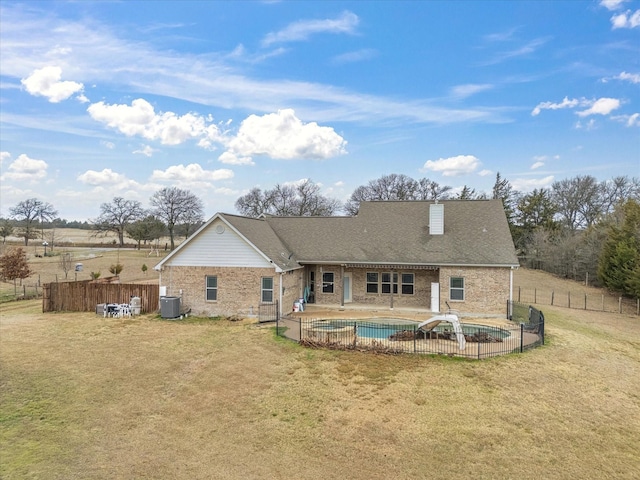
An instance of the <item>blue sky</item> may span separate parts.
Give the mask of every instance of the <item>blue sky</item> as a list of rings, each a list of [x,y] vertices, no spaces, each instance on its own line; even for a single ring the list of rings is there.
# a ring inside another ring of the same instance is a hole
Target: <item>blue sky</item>
[[[235,200],[255,186],[265,189],[310,179],[322,186],[323,194],[345,201],[357,186],[391,172],[418,178],[426,177],[459,190],[465,184],[479,191],[491,191],[497,171],[521,192],[549,186],[556,180],[589,174],[603,181],[619,175],[640,176],[640,0],[511,2],[365,1],[92,2],[4,1],[0,5],[0,215],[18,202],[33,197],[52,203],[62,218],[84,220],[97,217],[100,204],[119,196],[147,204],[152,193],[168,185],[188,189],[203,199],[207,218],[218,211],[233,213]]]

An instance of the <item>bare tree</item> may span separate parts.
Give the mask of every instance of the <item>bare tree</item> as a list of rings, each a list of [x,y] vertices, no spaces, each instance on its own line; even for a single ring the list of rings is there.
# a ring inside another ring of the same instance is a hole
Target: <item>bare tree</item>
[[[464,185],[460,191],[454,198],[458,200],[479,200],[486,199],[486,195],[482,193],[478,193],[475,189],[468,186]]]
[[[332,215],[341,209],[340,201],[325,196],[320,193],[320,186],[308,179],[296,185],[285,185],[277,184],[273,189],[264,191],[257,188],[252,189],[248,194],[241,197],[236,201],[235,207],[241,214],[255,218],[263,214],[283,216],[327,216]]]
[[[633,199],[640,202],[640,179],[635,177],[631,178],[624,176],[618,176],[606,181],[601,184],[602,206],[602,213],[607,214],[612,213],[616,205],[628,199]]]
[[[427,200],[444,199],[448,197],[448,193],[452,188],[448,186],[440,186],[437,182],[424,178],[417,181],[407,175],[401,174],[388,174],[374,180],[369,181],[367,185],[363,185],[356,188],[346,203],[345,208],[348,215],[356,215],[359,209],[359,205],[363,201],[413,200]]]
[[[65,275],[66,280],[68,276],[68,272],[71,270],[73,261],[72,254],[68,252],[66,252],[61,254],[58,258],[58,264],[63,271]]]
[[[418,188],[416,194],[416,200],[437,200],[444,199],[448,198],[448,192],[453,188],[450,186],[442,186],[436,182],[431,180],[427,178],[423,178],[418,181]]]
[[[37,220],[41,222],[52,220],[58,213],[50,203],[41,201],[36,198],[32,198],[20,202],[9,210],[11,217],[16,220],[19,231],[19,236],[24,238],[25,246],[28,246],[29,239],[37,238],[36,225]]]
[[[113,232],[117,234],[120,246],[124,246],[124,235],[127,226],[139,219],[144,215],[144,210],[140,202],[125,199],[121,197],[115,197],[111,203],[103,203],[100,207],[101,212],[98,218],[94,222],[94,227],[99,233]]]
[[[601,214],[603,205],[601,193],[602,189],[595,178],[591,176],[578,176],[571,179],[566,179],[552,183],[553,200],[565,226],[573,231],[587,227],[595,223]]]
[[[174,234],[175,226],[187,218],[194,219],[194,218],[203,219],[203,205],[201,200],[188,190],[184,190],[174,187],[165,187],[157,192],[151,197],[150,202],[152,206],[152,212],[160,219],[166,223],[170,238],[171,250],[175,249]]]

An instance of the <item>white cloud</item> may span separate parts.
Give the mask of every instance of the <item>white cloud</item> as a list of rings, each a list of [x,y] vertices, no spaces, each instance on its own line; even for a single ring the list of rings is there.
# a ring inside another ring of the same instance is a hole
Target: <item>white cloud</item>
[[[222,163],[230,165],[248,165],[252,166],[255,165],[251,157],[242,156],[238,156],[231,152],[228,151],[223,153],[219,156],[218,160]]]
[[[531,167],[532,170],[534,170],[542,167],[546,164],[542,161],[536,161]]]
[[[478,171],[478,175],[482,177],[487,176],[493,173],[494,172],[488,169],[484,169],[479,172]]]
[[[621,106],[620,100],[612,98],[601,98],[592,103],[592,104],[589,108],[583,111],[576,112],[578,116],[583,117],[591,115],[607,115]]]
[[[601,0],[599,5],[603,6],[609,10],[612,11],[619,9],[622,5],[628,1],[629,0]]]
[[[362,49],[355,51],[349,52],[333,57],[332,62],[335,65],[341,65],[350,63],[354,63],[368,60],[373,58],[377,55],[377,51],[373,49]]]
[[[114,143],[109,141],[101,140],[100,143],[103,146],[108,149],[113,149],[115,148],[115,144]]]
[[[451,90],[451,95],[456,98],[463,99],[478,93],[492,89],[494,86],[490,84],[467,84],[463,85],[454,86]]]
[[[627,126],[631,127],[632,126],[640,126],[640,113],[635,113],[631,115],[630,115],[627,120]]]
[[[193,163],[186,166],[181,164],[169,167],[165,170],[154,170],[151,179],[158,181],[175,181],[187,183],[191,182],[216,181],[229,179],[234,177],[233,171],[228,169],[209,170],[205,170],[198,164]]]
[[[550,187],[554,180],[554,176],[551,175],[546,177],[538,179],[529,179],[517,178],[512,181],[511,184],[514,190],[522,192],[528,192],[534,189],[539,188],[546,188]]]
[[[142,148],[137,150],[133,151],[134,154],[140,154],[144,155],[148,157],[151,157],[156,150],[151,147],[152,146],[147,145],[143,145]]]
[[[628,127],[635,127],[640,126],[640,113],[635,113],[631,115],[622,115],[612,116],[611,119],[620,122],[624,124]]]
[[[345,10],[342,15],[335,19],[313,20],[303,20],[292,23],[283,29],[277,32],[272,32],[266,35],[262,42],[262,46],[268,46],[275,43],[278,43],[307,40],[311,35],[319,33],[331,33],[335,34],[342,33],[353,34],[359,22],[358,16],[351,12]]]
[[[579,116],[583,117],[591,115],[608,115],[614,110],[620,107],[621,103],[618,99],[604,97],[596,100],[580,99],[569,99],[565,97],[562,102],[558,103],[548,102],[541,102],[532,110],[531,115],[536,116],[540,114],[542,110],[554,110],[579,107],[589,107],[586,109],[575,113]]]
[[[574,127],[578,130],[585,129],[583,130],[591,131],[595,129],[596,127],[596,122],[593,118],[588,121],[584,123],[580,122],[582,121],[577,121]]]
[[[9,180],[16,181],[35,181],[40,180],[46,177],[48,165],[45,161],[31,158],[24,154],[20,154],[16,160],[9,164],[7,172],[2,177],[3,181]],[[10,158],[9,152],[2,152],[2,159],[3,163]]]
[[[626,72],[623,71],[623,72],[618,75],[613,77],[605,78],[601,81],[606,82],[611,79],[616,80],[627,81],[631,83],[636,84],[640,83],[640,74],[634,74]]]
[[[323,127],[314,122],[304,123],[295,116],[295,112],[291,109],[284,109],[274,113],[261,116],[251,115],[242,122],[236,136],[227,143],[227,151],[220,156],[219,160],[224,163],[235,164],[252,164],[252,155],[265,155],[275,159],[325,159],[346,153],[346,146],[347,142],[330,127]]]
[[[1,153],[0,151],[0,166],[5,160],[9,160],[11,158],[11,154],[10,153],[6,151],[2,151]]]
[[[157,140],[166,145],[176,145],[191,139],[199,137],[206,133],[205,118],[190,113],[180,116],[172,112],[156,114],[153,106],[144,99],[137,99],[132,101],[132,105],[108,105],[101,101],[90,105],[87,110],[93,119],[119,131],[128,136],[138,135],[151,140]]]
[[[77,180],[82,183],[95,186],[104,185],[116,185],[128,181],[125,175],[115,172],[107,168],[100,171],[89,170],[77,177]]]
[[[482,164],[474,155],[458,155],[458,156],[446,158],[441,158],[437,160],[428,160],[424,165],[422,169],[424,171],[430,171],[439,172],[444,176],[455,176],[472,173]]]
[[[636,10],[634,13],[629,10],[625,12],[611,17],[612,28],[615,29],[623,28],[627,28],[631,29],[640,26],[640,10]]]
[[[568,97],[565,97],[562,102],[558,103],[548,102],[541,102],[535,107],[531,113],[532,116],[536,116],[540,114],[542,109],[547,109],[554,110],[568,108],[573,108],[580,105],[580,100],[575,99],[569,100]]]
[[[33,71],[31,75],[21,80],[21,82],[25,87],[28,93],[35,96],[43,96],[48,98],[50,103],[58,103],[67,99],[75,93],[83,90],[83,84],[71,81],[61,81],[62,71],[61,67],[50,66]]]

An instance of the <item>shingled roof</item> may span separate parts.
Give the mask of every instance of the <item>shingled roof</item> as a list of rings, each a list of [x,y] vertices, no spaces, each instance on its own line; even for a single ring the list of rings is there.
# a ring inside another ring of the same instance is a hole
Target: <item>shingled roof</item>
[[[501,200],[448,200],[440,202],[444,209],[444,235],[432,235],[429,230],[430,201],[383,201],[361,202],[357,217],[285,217],[267,216],[258,219],[223,213],[217,214],[191,237],[161,262],[156,268],[162,265],[179,250],[187,248],[190,240],[208,227],[217,218],[221,218],[281,269],[285,271],[296,269],[305,264],[323,264],[437,267],[442,266],[493,266],[510,267],[519,265]]]
[[[429,218],[431,201],[386,201],[362,202],[357,217],[268,217],[264,219],[300,263],[379,264],[417,265],[432,266],[446,265],[485,266],[518,266],[518,261],[501,200],[484,200],[472,201],[451,200],[439,202],[444,206],[444,235],[431,235],[429,231]]]

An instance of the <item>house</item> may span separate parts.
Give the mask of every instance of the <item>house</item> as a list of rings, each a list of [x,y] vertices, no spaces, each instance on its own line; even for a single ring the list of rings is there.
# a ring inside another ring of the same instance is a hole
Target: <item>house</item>
[[[296,299],[303,298],[310,303],[341,308],[364,306],[379,309],[408,308],[434,312],[447,310],[446,304],[463,313],[498,314],[505,311],[507,301],[512,298],[512,274],[518,262],[501,200],[447,200],[443,201],[384,201],[362,202],[357,217],[273,217],[250,218],[218,212],[196,232],[153,268],[160,271],[160,284],[169,296],[180,296],[194,314],[211,316],[222,315],[245,315],[256,312],[259,304],[279,302],[280,314],[289,313]]]

